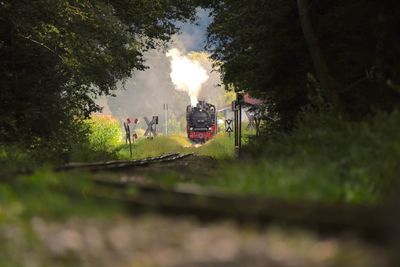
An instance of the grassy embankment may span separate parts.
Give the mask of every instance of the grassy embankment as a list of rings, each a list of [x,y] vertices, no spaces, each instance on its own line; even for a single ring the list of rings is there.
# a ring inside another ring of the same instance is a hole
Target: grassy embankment
[[[221,169],[221,174],[214,179],[210,179],[210,184],[218,186],[224,190],[248,194],[255,194],[289,199],[294,201],[303,199],[332,202],[377,203],[398,192],[400,168],[400,112],[395,112],[389,115],[385,114],[379,115],[362,122],[352,122],[344,119],[340,119],[327,115],[306,115],[298,124],[296,130],[290,134],[281,134],[266,141],[256,143],[253,147],[249,147],[251,156]]]

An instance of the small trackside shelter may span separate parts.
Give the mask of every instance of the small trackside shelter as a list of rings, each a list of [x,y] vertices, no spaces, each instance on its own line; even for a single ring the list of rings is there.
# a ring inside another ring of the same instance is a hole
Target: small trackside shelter
[[[264,103],[264,101],[262,100],[251,97],[248,93],[246,93],[243,98],[245,104],[256,106],[260,105]]]

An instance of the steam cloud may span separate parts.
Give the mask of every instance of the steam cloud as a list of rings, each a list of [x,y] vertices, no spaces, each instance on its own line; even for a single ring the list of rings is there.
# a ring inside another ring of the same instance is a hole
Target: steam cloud
[[[170,58],[171,70],[170,76],[171,80],[175,86],[175,89],[182,91],[187,92],[190,97],[191,105],[195,107],[198,101],[198,97],[202,87],[202,84],[206,82],[209,78],[206,70],[201,66],[199,62],[192,60],[185,56],[184,57],[178,49],[174,48],[169,50],[165,55]]]

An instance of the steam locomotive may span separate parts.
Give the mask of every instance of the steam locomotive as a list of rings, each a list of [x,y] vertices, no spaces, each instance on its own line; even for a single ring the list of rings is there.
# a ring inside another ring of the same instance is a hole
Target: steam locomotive
[[[204,143],[215,135],[217,131],[217,126],[216,111],[215,106],[205,102],[206,101],[199,101],[195,108],[188,104],[186,111],[187,131],[188,137],[192,142],[197,143]]]

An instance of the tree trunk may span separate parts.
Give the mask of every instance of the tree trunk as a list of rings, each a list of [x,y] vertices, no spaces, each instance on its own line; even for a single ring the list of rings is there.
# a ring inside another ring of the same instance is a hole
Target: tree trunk
[[[309,9],[308,3],[313,0],[297,0],[300,21],[303,32],[308,48],[310,52],[317,77],[323,90],[328,102],[331,106],[334,111],[339,111],[340,107],[340,101],[333,77],[330,75],[328,66],[326,61],[321,50],[319,42],[316,36],[312,26]]]

